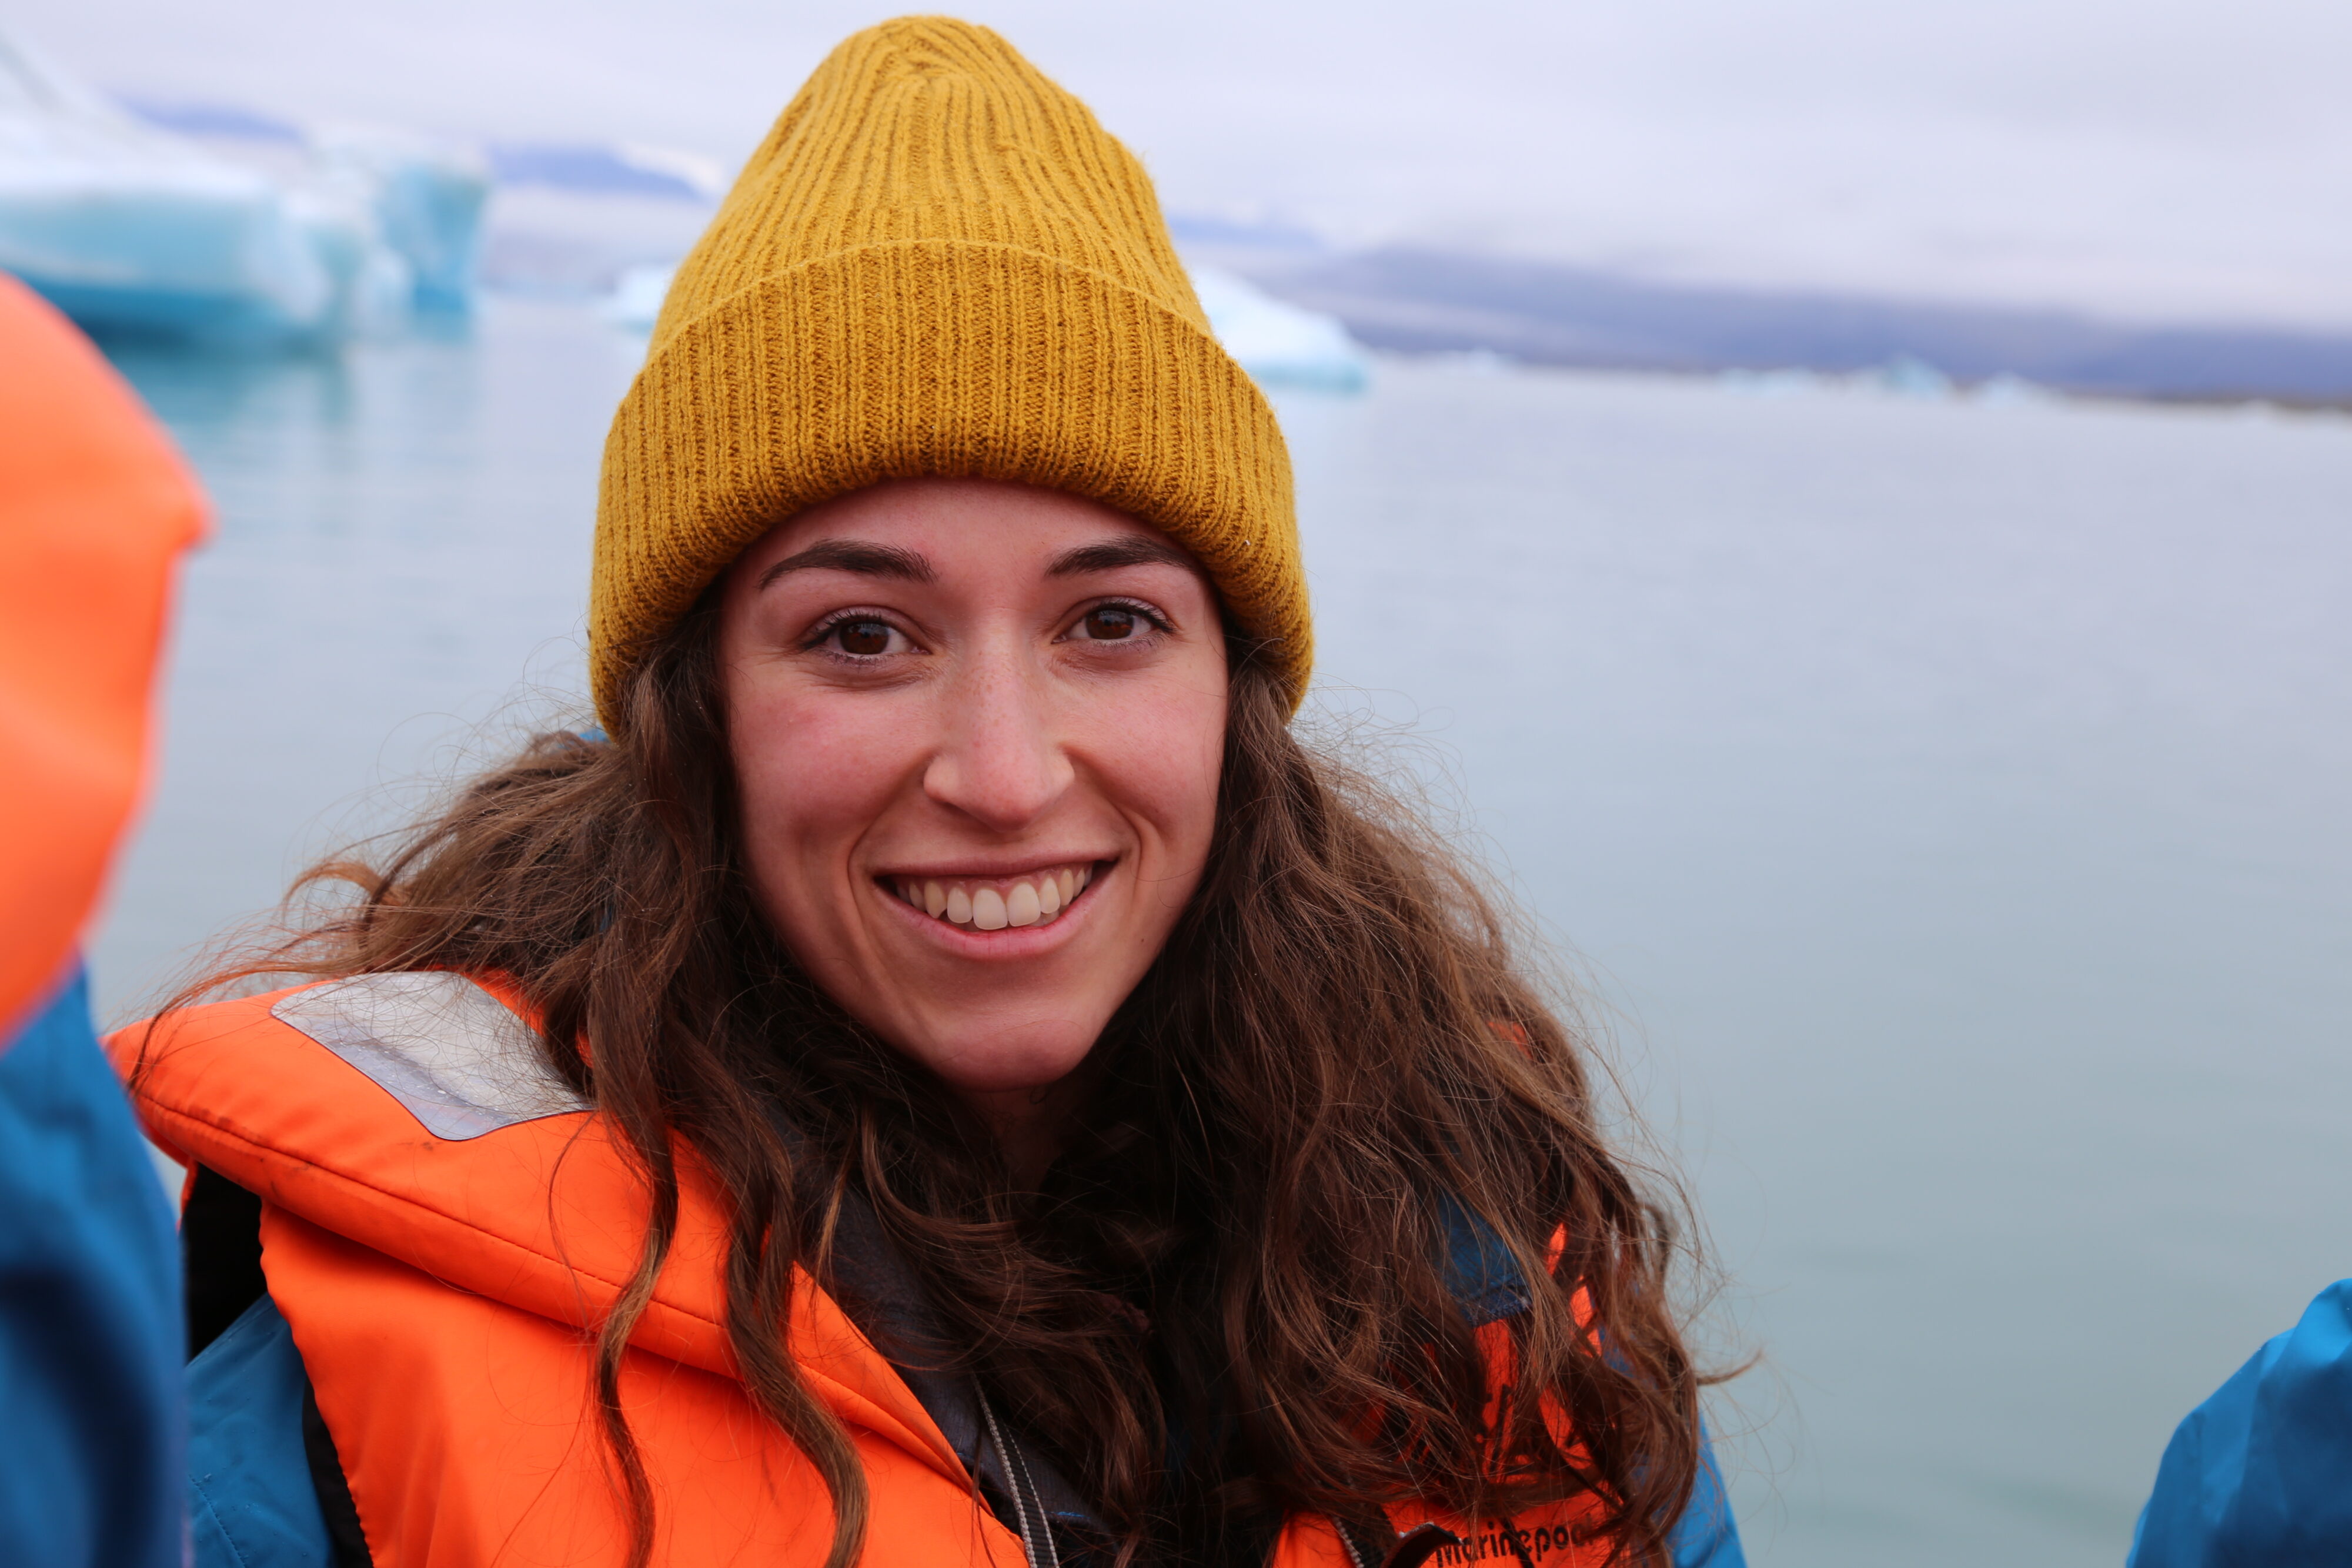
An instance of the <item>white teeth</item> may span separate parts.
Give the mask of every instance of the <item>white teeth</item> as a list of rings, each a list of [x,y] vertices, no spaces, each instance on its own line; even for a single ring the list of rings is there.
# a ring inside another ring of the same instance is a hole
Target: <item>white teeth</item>
[[[1036,873],[1009,885],[969,885],[932,879],[898,879],[888,884],[904,902],[935,918],[983,931],[1026,927],[1053,922],[1091,882],[1091,864]]]

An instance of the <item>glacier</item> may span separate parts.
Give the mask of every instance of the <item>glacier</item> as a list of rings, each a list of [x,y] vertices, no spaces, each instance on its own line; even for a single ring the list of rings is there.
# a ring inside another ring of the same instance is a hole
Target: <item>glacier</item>
[[[397,327],[419,306],[461,308],[468,301],[488,174],[477,160],[391,133],[346,133],[312,139],[291,176],[240,163],[132,117],[21,45],[0,36],[0,267],[20,277],[89,330],[165,335],[215,343],[332,342]]]

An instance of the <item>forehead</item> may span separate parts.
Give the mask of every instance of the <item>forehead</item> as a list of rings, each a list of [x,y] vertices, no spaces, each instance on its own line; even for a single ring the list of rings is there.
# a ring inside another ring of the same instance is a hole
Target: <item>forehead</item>
[[[1121,543],[1118,564],[1141,564],[1157,559],[1202,575],[1190,556],[1164,533],[1108,506],[1060,491],[990,480],[927,478],[895,481],[860,490],[814,507],[778,526],[743,552],[731,575],[755,582],[822,543],[848,541],[913,554],[934,576],[955,577],[976,571],[1049,572],[1091,544]]]

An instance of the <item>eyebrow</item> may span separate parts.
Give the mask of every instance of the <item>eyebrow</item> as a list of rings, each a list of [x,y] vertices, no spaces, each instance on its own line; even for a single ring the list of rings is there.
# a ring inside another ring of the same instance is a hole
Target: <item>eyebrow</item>
[[[1198,570],[1193,559],[1171,541],[1154,538],[1133,536],[1074,548],[1055,557],[1047,568],[1047,576],[1061,577],[1107,571],[1127,567],[1152,564],[1171,564],[1192,572]]]
[[[926,557],[910,549],[851,539],[824,539],[769,567],[761,573],[756,587],[761,591],[792,571],[809,570],[835,570],[866,576],[929,584],[937,581],[937,570]],[[1077,547],[1056,555],[1047,566],[1047,576],[1061,577],[1089,574],[1149,564],[1172,564],[1189,571],[1198,570],[1192,559],[1172,541],[1131,536]]]
[[[755,589],[762,590],[787,574],[798,570],[825,569],[927,584],[937,581],[937,571],[928,559],[913,550],[850,539],[824,539],[769,567],[761,575]]]

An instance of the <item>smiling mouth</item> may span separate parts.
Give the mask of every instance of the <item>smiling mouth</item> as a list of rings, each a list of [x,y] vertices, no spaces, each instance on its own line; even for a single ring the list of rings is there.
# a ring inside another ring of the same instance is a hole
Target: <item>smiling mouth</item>
[[[1031,872],[1011,879],[928,879],[892,877],[881,879],[884,886],[903,902],[934,918],[964,928],[983,931],[1050,924],[1084,892],[1095,875],[1096,862]]]

